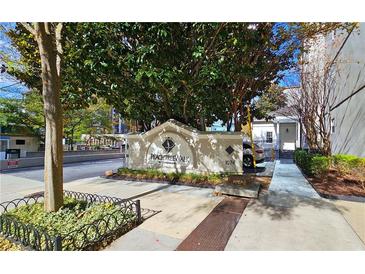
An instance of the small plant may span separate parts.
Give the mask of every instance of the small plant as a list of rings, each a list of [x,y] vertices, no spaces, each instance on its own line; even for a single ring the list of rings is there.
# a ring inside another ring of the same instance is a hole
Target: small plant
[[[95,203],[93,202],[90,203],[84,200],[79,200],[65,195],[64,200],[64,204],[57,212],[46,212],[43,210],[44,206],[44,202],[38,202],[31,204],[22,205],[3,213],[0,216],[6,218],[5,220],[15,220],[20,223],[28,225],[46,232],[51,237],[61,236],[62,240],[62,247],[66,250],[72,250],[77,249],[90,239],[95,239],[115,227],[121,227],[137,220],[137,215],[131,210],[123,208],[121,205],[110,202]],[[7,231],[8,235],[12,235],[17,231],[15,226],[11,226],[9,232],[6,228],[6,221],[0,228]],[[43,251],[46,246],[46,239],[41,237],[40,242]],[[32,241],[35,241],[35,235],[31,234]],[[104,221],[106,217],[109,221]]]
[[[209,175],[193,173],[181,173],[171,172],[165,173],[159,170],[155,169],[143,169],[135,170],[127,168],[118,168],[118,175],[123,176],[130,177],[138,179],[158,179],[165,180],[171,182],[178,181],[191,184],[200,184],[204,183],[217,184],[224,182],[227,175],[225,174],[209,174]]]
[[[0,251],[21,251],[22,249],[23,248],[19,245],[12,242],[7,239],[0,236]]]
[[[330,166],[330,158],[325,156],[315,156],[311,158],[310,170],[311,174],[312,174],[323,177],[328,171]]]
[[[323,156],[316,154],[312,154],[304,150],[298,149],[294,152],[294,159],[296,163],[302,170],[306,175],[323,176],[329,172],[330,168],[334,169],[337,172],[343,176],[346,175],[351,175],[357,178],[360,178],[359,181],[362,182],[365,175],[365,158],[360,158],[353,155],[349,155],[339,154],[331,156]]]

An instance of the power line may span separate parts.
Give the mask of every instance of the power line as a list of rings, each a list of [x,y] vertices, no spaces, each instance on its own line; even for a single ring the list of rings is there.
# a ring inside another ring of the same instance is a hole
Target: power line
[[[340,47],[337,52],[335,56],[330,64],[330,68],[331,67],[337,58],[344,47],[349,38],[354,30],[356,26],[355,24],[350,31],[349,30],[348,34]]]
[[[342,100],[337,104],[329,109],[331,110],[329,111],[332,111],[338,107],[353,96],[358,93],[365,88],[365,85],[362,86],[354,92]]]

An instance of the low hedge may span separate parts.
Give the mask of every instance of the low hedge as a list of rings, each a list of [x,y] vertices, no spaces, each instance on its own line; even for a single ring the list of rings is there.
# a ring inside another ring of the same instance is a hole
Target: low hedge
[[[225,182],[229,178],[224,174],[210,174],[208,175],[192,173],[182,173],[170,172],[166,173],[159,170],[150,168],[148,169],[139,169],[119,168],[117,174],[120,176],[130,177],[136,179],[152,179],[165,180],[170,182],[177,181],[183,182],[191,184],[203,184],[201,183],[219,184]]]
[[[294,159],[295,163],[299,166],[306,175],[311,175],[319,176],[324,174],[328,171],[331,166],[340,169],[345,169],[349,170],[354,168],[365,167],[365,158],[360,158],[356,156],[352,155],[339,154],[331,156],[325,156],[318,154],[314,154],[307,151],[308,150],[297,149],[294,153]]]
[[[110,234],[110,238],[104,237],[108,233],[114,229],[121,228],[123,224],[126,227],[137,219],[137,215],[127,206],[124,211],[122,205],[111,202],[90,202],[72,197],[64,196],[64,204],[57,212],[48,212],[44,211],[44,202],[39,202],[31,203],[25,198],[11,201],[0,204],[6,211],[0,214],[0,250],[17,250],[18,246],[13,244],[2,236],[6,236],[36,250],[50,250],[48,238],[53,242],[52,237],[60,236],[62,240],[62,250],[81,250],[90,246],[91,250],[97,250],[107,245],[114,235]],[[29,234],[23,225],[32,228]],[[93,198],[91,194],[87,194],[87,197]],[[13,204],[16,208],[10,208]]]

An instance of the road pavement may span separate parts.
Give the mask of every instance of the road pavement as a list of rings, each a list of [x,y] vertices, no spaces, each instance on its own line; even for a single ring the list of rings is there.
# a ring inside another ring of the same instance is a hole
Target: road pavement
[[[43,171],[43,167],[33,167],[29,168],[20,168],[12,170],[1,171],[0,176],[0,202],[21,197],[27,194],[41,190],[44,188]],[[109,160],[91,161],[68,164],[64,164],[64,183],[66,189],[66,185],[73,181],[88,178],[92,178],[104,175],[104,171],[119,168],[122,164],[120,159],[107,159]],[[87,192],[87,188],[82,191]]]
[[[94,177],[103,175],[106,170],[116,169],[122,166],[122,158],[117,158],[115,159],[102,160],[96,161],[92,161],[80,162],[76,163],[64,164],[63,173],[65,183],[76,180],[86,178]],[[22,168],[10,170],[1,171],[0,175],[1,174],[5,174],[10,175],[16,177],[34,180],[43,182],[43,167],[31,167],[29,168]]]

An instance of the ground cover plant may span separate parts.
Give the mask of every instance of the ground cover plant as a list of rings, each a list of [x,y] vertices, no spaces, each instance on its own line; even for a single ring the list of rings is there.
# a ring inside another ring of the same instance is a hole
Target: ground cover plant
[[[0,236],[0,251],[19,251],[23,250],[21,246],[21,245],[13,243],[13,242],[5,238]]]
[[[187,173],[165,172],[155,169],[150,168],[148,169],[141,169],[119,168],[117,172],[113,177],[117,179],[136,180],[150,180],[155,181],[168,182],[174,184],[180,184],[201,187],[208,187],[212,188],[220,184],[236,184],[243,185],[254,182],[255,183],[259,183],[265,190],[271,182],[271,177],[259,177],[254,174],[237,175],[233,175],[226,173],[207,174]]]
[[[36,227],[38,229],[46,231],[49,236],[53,237],[58,236],[62,237],[62,244],[63,250],[77,250],[84,245],[86,241],[98,240],[98,238],[110,230],[125,224],[132,220],[136,220],[137,216],[131,211],[126,212],[121,210],[121,206],[111,203],[89,203],[85,201],[66,196],[64,199],[64,204],[57,212],[44,212],[44,202],[38,202],[33,204],[23,205],[2,213],[2,216],[15,219],[19,222]],[[96,250],[110,242],[107,238],[105,242],[101,241],[99,246],[97,244]],[[42,237],[40,241],[46,241]],[[46,243],[41,243],[43,247]]]
[[[228,181],[228,174],[205,174],[187,173],[165,172],[155,169],[138,169],[138,170],[126,168],[119,168],[117,172],[117,176],[128,179],[133,179],[142,180],[146,179],[149,180],[153,180],[173,182],[178,182],[190,184],[195,185],[206,185],[206,186],[219,184]]]
[[[294,154],[294,159],[296,163],[301,169],[305,175],[307,175],[309,180],[319,193],[333,195],[346,195],[365,196],[365,158],[361,158],[353,155],[348,155],[340,154],[329,156],[324,156],[303,150],[296,150]]]

